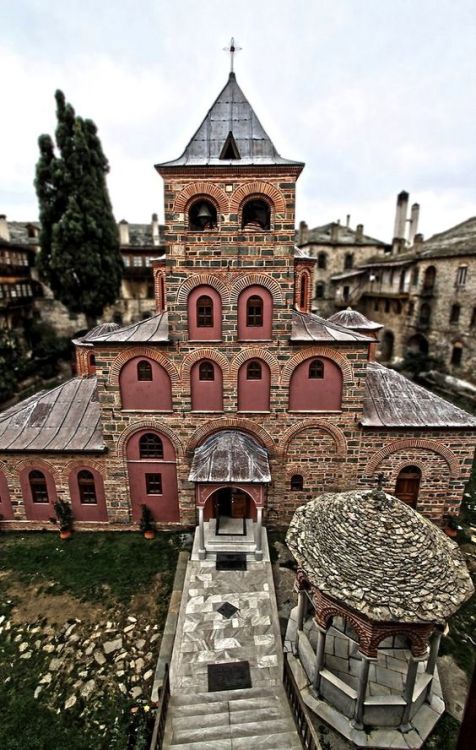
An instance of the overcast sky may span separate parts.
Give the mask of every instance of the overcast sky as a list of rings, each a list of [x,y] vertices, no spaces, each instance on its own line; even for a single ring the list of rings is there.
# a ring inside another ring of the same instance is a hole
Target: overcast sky
[[[395,196],[402,188],[410,192],[410,200],[421,203],[420,229],[426,237],[476,214],[476,0],[240,0],[180,0],[0,0],[1,33],[0,48],[1,93],[0,120],[0,212],[15,220],[37,219],[37,200],[32,186],[39,133],[53,132],[55,125],[54,91],[60,87],[79,115],[95,120],[111,168],[109,186],[116,219],[146,222],[155,210],[163,217],[161,181],[152,164],[179,156],[226,81],[229,62],[223,49],[233,34],[242,50],[236,60],[237,80],[282,156],[307,162],[299,181],[296,218],[314,226],[351,215],[351,224],[364,223],[365,232],[389,241],[393,228]]]

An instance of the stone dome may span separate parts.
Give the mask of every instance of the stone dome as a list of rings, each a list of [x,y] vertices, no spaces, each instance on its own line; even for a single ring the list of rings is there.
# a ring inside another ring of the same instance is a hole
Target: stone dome
[[[287,533],[287,544],[312,585],[329,596],[378,622],[427,623],[444,623],[475,590],[459,549],[439,528],[401,501],[379,490],[323,494],[296,510]]]
[[[349,307],[344,310],[338,312],[329,317],[327,320],[332,323],[354,330],[359,330],[376,331],[382,329],[383,325],[369,320],[368,318],[359,312]]]

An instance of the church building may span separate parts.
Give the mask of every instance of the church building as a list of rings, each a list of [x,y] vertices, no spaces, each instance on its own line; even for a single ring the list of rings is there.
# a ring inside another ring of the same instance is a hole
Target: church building
[[[129,325],[101,324],[76,342],[78,376],[50,391],[39,393],[0,414],[0,529],[49,529],[57,497],[71,503],[77,529],[134,529],[146,504],[160,527],[185,527],[199,524],[201,557],[219,541],[219,549],[226,549],[227,538],[242,536],[243,549],[261,554],[261,523],[287,524],[296,508],[322,492],[367,487],[377,474],[384,473],[385,488],[437,523],[458,511],[473,459],[476,419],[374,361],[376,327],[368,319],[329,321],[311,313],[313,267],[316,260],[295,247],[295,187],[304,164],[280,156],[238,84],[233,72],[180,158],[155,166],[165,185],[165,252],[152,260],[156,311],[151,317]]]

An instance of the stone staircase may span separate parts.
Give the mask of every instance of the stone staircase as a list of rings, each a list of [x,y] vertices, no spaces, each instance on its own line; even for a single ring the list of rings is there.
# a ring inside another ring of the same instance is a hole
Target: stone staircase
[[[175,750],[251,750],[301,750],[302,746],[299,739],[283,687],[277,686],[190,694],[176,694],[171,696],[168,711],[163,748]]]

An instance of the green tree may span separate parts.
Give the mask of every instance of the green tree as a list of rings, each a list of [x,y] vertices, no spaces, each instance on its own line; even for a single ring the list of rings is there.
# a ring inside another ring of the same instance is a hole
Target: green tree
[[[21,349],[19,340],[14,331],[7,329],[0,329],[0,402],[5,401],[13,395],[17,387],[18,380],[22,377],[25,364],[25,360]]]
[[[105,306],[114,303],[119,293],[123,269],[116,224],[113,214],[106,183],[109,168],[94,122],[75,115],[73,107],[66,102],[63,92],[57,91],[55,95],[57,106],[56,151],[51,136],[43,135],[39,138],[40,155],[36,169],[35,186],[39,202],[41,228],[38,264],[40,274],[58,299],[72,312],[85,314],[89,326],[95,325]]]

